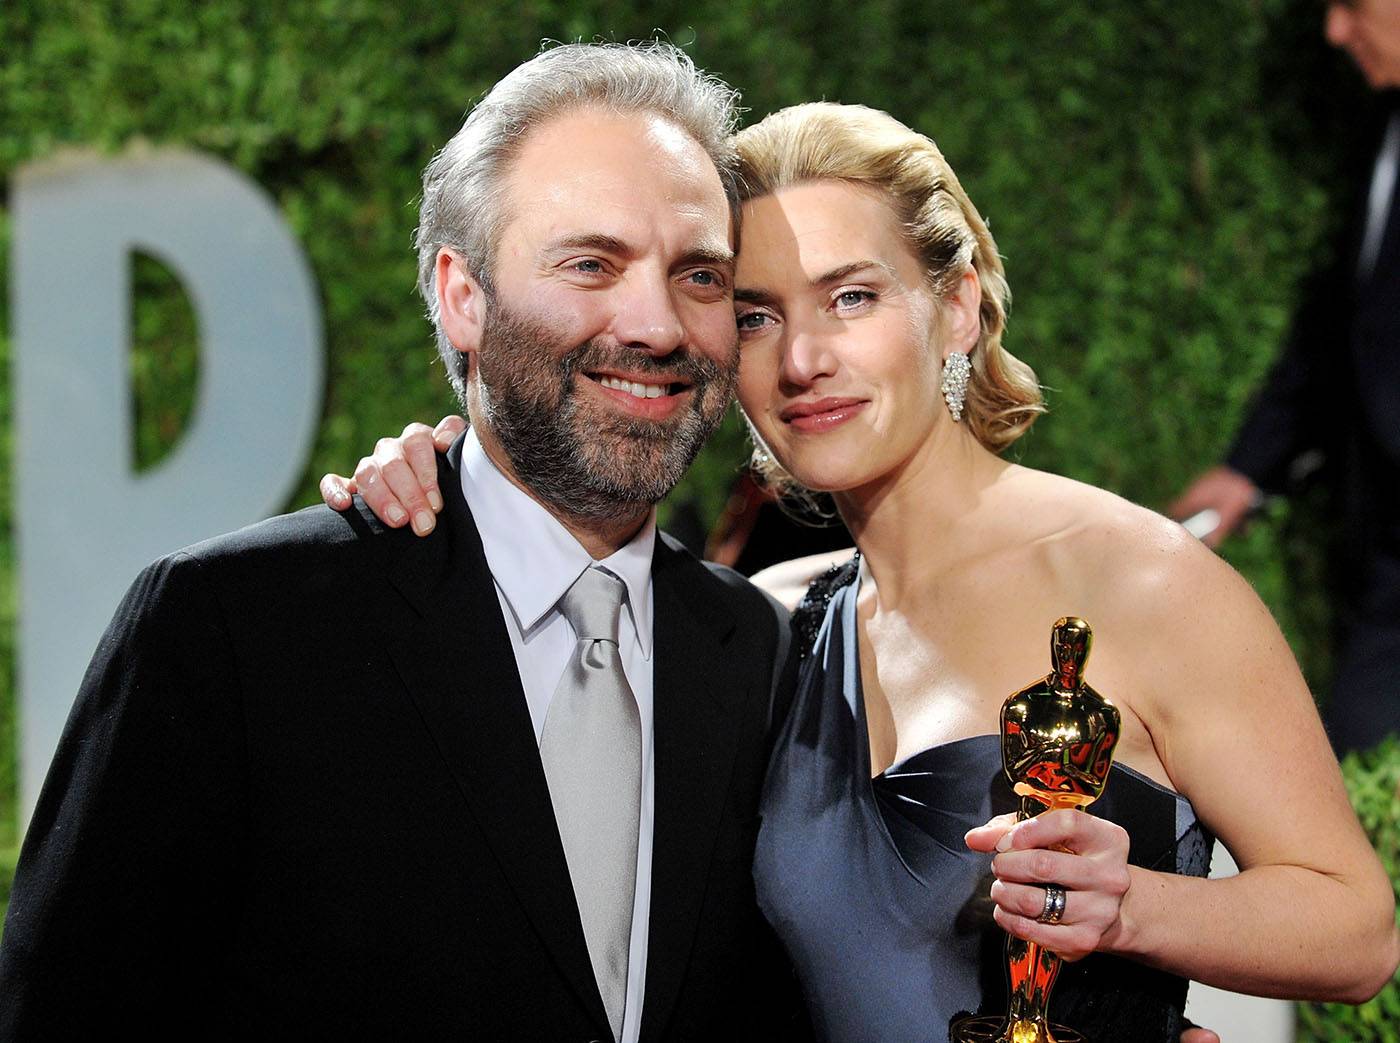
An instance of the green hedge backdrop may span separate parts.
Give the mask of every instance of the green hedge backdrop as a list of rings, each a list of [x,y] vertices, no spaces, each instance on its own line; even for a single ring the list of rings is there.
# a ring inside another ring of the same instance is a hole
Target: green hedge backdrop
[[[742,89],[752,119],[793,101],[823,98],[882,106],[937,139],[994,228],[1016,294],[1007,345],[1039,371],[1053,409],[1018,450],[1023,461],[1098,484],[1157,507],[1218,456],[1284,334],[1298,282],[1329,246],[1337,161],[1365,96],[1358,77],[1323,44],[1318,0],[871,0],[852,6],[809,0],[696,0],[647,4],[553,0],[451,4],[421,0],[200,0],[8,0],[0,5],[0,284],[8,285],[8,181],[17,166],[69,145],[117,150],[136,140],[196,146],[239,166],[272,193],[307,251],[322,293],[329,355],[324,417],[295,506],[313,501],[321,472],[347,469],[375,440],[412,419],[435,419],[453,405],[413,288],[412,234],[420,169],[494,80],[548,39],[638,39],[662,33]],[[190,408],[197,365],[194,318],[175,281],[154,260],[136,265],[132,370],[138,425],[133,453],[142,467],[157,463],[177,440]],[[1327,605],[1317,547],[1298,535],[1299,508],[1276,506],[1226,551],[1274,609],[1317,690],[1327,673]],[[0,852],[15,848],[13,552],[11,548],[9,384],[0,395]],[[737,423],[729,422],[673,497],[712,518],[744,452]],[[7,298],[0,294],[0,356],[9,359]],[[7,887],[14,854],[0,855],[0,892]]]

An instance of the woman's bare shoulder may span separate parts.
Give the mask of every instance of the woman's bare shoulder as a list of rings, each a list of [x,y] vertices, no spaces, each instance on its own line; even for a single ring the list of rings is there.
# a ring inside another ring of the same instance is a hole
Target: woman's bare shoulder
[[[834,565],[839,565],[850,559],[854,551],[854,547],[812,555],[779,563],[764,569],[750,577],[750,581],[770,594],[790,610],[795,609],[811,582]]]
[[[1055,573],[1082,593],[1082,601],[1116,634],[1123,646],[1136,649],[1137,669],[1142,675],[1173,676],[1177,681],[1161,687],[1174,691],[1217,692],[1226,675],[1247,662],[1294,685],[1297,667],[1271,615],[1250,586],[1230,565],[1172,520],[1108,492],[1061,478],[1055,486],[1074,518],[1046,553],[1053,555]]]
[[[1217,556],[1175,521],[1109,491],[1065,477],[1041,472],[1028,472],[1018,514],[1040,532],[1035,538],[1060,559],[1059,565],[1099,581],[1111,575],[1129,586],[1166,584],[1199,573],[1218,573],[1221,563]]]
[[[1036,570],[1043,580],[1101,620],[1113,621],[1114,629],[1134,643],[1163,650],[1186,638],[1209,644],[1213,639],[1202,630],[1213,630],[1216,635],[1273,632],[1272,619],[1247,583],[1227,563],[1173,520],[1102,489],[1054,475],[1038,475],[1024,488],[1018,512],[1028,526]]]

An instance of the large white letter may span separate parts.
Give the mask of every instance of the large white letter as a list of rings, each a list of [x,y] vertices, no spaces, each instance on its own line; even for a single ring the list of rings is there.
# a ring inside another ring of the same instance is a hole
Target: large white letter
[[[20,826],[28,820],[77,687],[106,622],[136,572],[162,553],[281,510],[303,469],[317,421],[323,377],[321,321],[315,285],[301,250],[266,193],[223,162],[182,150],[145,148],[118,158],[72,155],[22,168],[12,185],[15,432],[20,605],[19,620]],[[138,250],[159,259],[179,277],[193,305],[200,333],[199,380],[191,424],[175,451],[158,467],[138,475],[134,469],[129,355],[131,254]]]

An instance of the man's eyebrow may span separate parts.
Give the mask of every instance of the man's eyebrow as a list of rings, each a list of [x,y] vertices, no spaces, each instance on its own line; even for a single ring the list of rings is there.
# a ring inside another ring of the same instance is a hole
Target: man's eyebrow
[[[808,285],[817,288],[841,281],[859,272],[869,269],[873,269],[896,279],[899,275],[892,266],[884,262],[868,259],[842,264],[810,280]],[[774,302],[776,296],[773,292],[763,288],[737,287],[734,292],[735,302],[767,304]]]
[[[732,267],[735,260],[734,252],[727,248],[718,247],[700,246],[687,251],[679,258],[676,267],[682,267],[697,264],[713,265],[723,267]]]
[[[603,233],[585,232],[567,235],[548,243],[545,248],[545,252],[554,252],[562,250],[580,249],[591,250],[623,256],[629,256],[634,252],[622,239]]]
[[[566,235],[547,244],[545,248],[546,253],[578,249],[591,250],[623,257],[631,257],[636,251],[624,241],[607,233],[585,232]],[[676,267],[704,264],[726,267],[732,267],[735,258],[733,251],[726,247],[700,246],[685,252],[676,262]]]

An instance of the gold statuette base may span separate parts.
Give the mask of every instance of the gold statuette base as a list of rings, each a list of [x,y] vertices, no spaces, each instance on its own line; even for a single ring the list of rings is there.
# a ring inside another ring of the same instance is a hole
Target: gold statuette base
[[[1011,1024],[1005,1016],[969,1016],[961,1018],[954,1022],[950,1031],[950,1040],[954,1043],[1087,1043],[1086,1037],[1074,1030],[1064,1026],[1027,1021]]]

